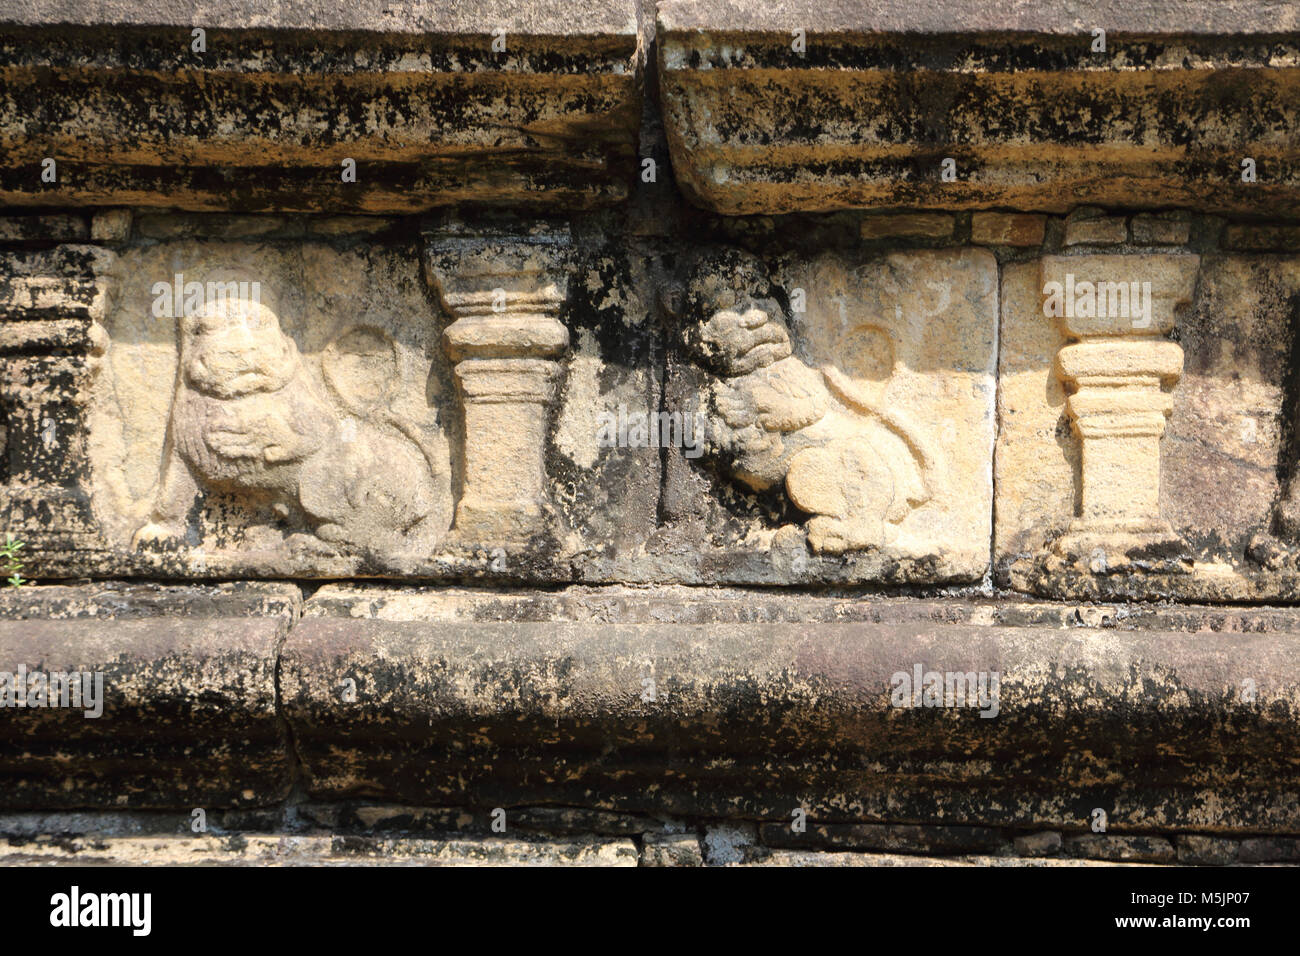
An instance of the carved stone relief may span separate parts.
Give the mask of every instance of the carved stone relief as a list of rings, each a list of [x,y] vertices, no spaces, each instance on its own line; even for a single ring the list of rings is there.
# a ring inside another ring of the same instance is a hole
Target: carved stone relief
[[[115,540],[147,558],[180,555],[197,570],[241,557],[294,568],[327,566],[331,556],[360,555],[381,565],[425,556],[446,536],[453,510],[450,449],[441,418],[454,409],[414,261],[370,253],[309,246],[290,252],[234,243],[192,243],[131,251],[133,281],[111,320],[107,375],[101,376],[95,446],[97,501]]]
[[[1174,328],[1176,313],[1191,301],[1200,259],[1192,255],[1092,255],[1045,257],[1042,263],[1043,288],[1051,291],[1044,311],[1058,319],[1071,342],[1057,353],[1057,371],[1067,390],[1067,409],[1081,444],[1080,509],[1067,534],[1054,542],[1055,553],[1106,569],[1119,568],[1134,560],[1169,571],[1186,570],[1191,561],[1185,545],[1160,513],[1160,444],[1174,401],[1172,393],[1183,370],[1182,346],[1165,338]],[[1058,289],[1059,303],[1049,298]]]
[[[150,519],[135,535],[136,544],[184,536],[185,520],[200,490],[266,498],[276,518],[315,536],[321,543],[394,551],[413,539],[430,546],[447,527],[450,508],[446,464],[391,410],[398,354],[390,335],[374,327],[350,326],[327,344],[319,361],[328,396],[307,368],[294,341],[282,331],[277,313],[261,302],[232,298],[206,304],[180,319],[180,366],[168,427],[168,446]]]
[[[1293,257],[1234,255],[1122,255],[1066,255],[1004,266],[995,550],[1000,582],[1046,595],[1107,599],[1144,599],[1174,593],[1191,600],[1257,600],[1296,593],[1284,515],[1287,454],[1288,381],[1294,304],[1300,294],[1300,263]],[[1119,286],[1128,287],[1128,315],[1111,306],[1124,305]],[[1064,306],[1072,298],[1076,307],[1066,316]]]
[[[700,404],[707,410],[710,449],[737,482],[759,493],[779,489],[807,518],[804,529],[812,553],[832,554],[868,550],[902,560],[937,560],[961,574],[982,574],[991,510],[990,456],[993,437],[993,384],[996,270],[990,255],[977,251],[902,253],[860,264],[835,256],[786,263],[781,287],[776,287],[762,262],[743,252],[729,250],[701,259],[689,281],[684,302],[688,348],[711,374]]]
[[[93,509],[87,443],[89,398],[108,344],[102,323],[112,306],[122,269],[114,252],[90,246],[66,245],[43,251],[0,254],[0,395],[0,422],[4,427],[4,461],[0,469],[0,527],[34,547],[95,550],[101,546],[100,526]]]
[[[452,321],[442,337],[448,357],[455,363],[455,373],[464,411],[464,487],[456,508],[455,533],[464,544],[522,543],[546,529],[550,505],[547,497],[545,458],[548,426],[563,366],[557,360],[569,346],[569,332],[556,317],[568,294],[568,230],[537,226],[527,235],[486,235],[449,227],[426,234],[428,275]]]

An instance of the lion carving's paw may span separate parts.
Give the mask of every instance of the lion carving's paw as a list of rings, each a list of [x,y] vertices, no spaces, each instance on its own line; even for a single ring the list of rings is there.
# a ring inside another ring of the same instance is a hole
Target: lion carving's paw
[[[175,525],[153,521],[150,521],[137,530],[133,535],[131,545],[133,549],[138,549],[150,544],[158,544],[177,540],[183,537],[184,529]]]

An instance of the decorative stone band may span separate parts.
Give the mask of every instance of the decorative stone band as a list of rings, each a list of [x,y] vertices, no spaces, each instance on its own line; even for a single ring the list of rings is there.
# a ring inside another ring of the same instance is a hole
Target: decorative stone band
[[[1172,391],[1183,371],[1183,348],[1161,337],[1173,328],[1178,307],[1191,300],[1200,259],[1196,256],[1156,255],[1046,256],[1042,262],[1043,294],[1057,296],[1057,308],[1044,310],[1059,316],[1066,334],[1080,341],[1063,347],[1057,357],[1058,372],[1069,393],[1066,407],[1082,445],[1080,513],[1054,547],[1055,554],[1082,561],[1094,572],[1154,563],[1167,570],[1189,570],[1185,545],[1160,513],[1160,441],[1173,406]]]
[[[429,235],[429,275],[453,321],[444,332],[444,348],[454,363],[465,415],[464,492],[457,506],[454,533],[466,544],[521,544],[543,529],[547,514],[545,448],[548,419],[562,367],[557,361],[569,345],[568,329],[556,318],[567,296],[568,233],[540,225],[531,234],[486,236],[447,231]]]

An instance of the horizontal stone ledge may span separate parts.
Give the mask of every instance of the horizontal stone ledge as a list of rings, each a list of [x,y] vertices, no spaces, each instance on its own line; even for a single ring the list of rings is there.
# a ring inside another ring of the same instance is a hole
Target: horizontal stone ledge
[[[401,34],[486,34],[499,27],[511,33],[564,36],[627,32],[636,33],[636,8],[632,0],[509,0],[476,0],[471,4],[431,4],[393,3],[388,0],[356,0],[344,7],[324,0],[296,0],[287,4],[278,0],[244,0],[218,5],[191,0],[153,0],[144,6],[123,0],[1,0],[0,22],[45,27],[57,25],[93,26],[204,27],[216,29],[239,29],[374,32]]]
[[[523,840],[498,837],[453,837],[433,839],[395,835],[387,837],[353,837],[314,833],[244,834],[228,837],[205,835],[137,836],[118,835],[11,841],[0,853],[0,865],[11,866],[352,866],[638,866],[638,850],[632,839]]]
[[[289,787],[289,754],[284,726],[276,711],[275,666],[277,649],[288,629],[287,612],[265,617],[179,617],[127,620],[0,620],[0,749],[0,809],[54,809],[88,807],[230,807],[264,805],[284,798]],[[79,701],[69,685],[66,706],[61,692],[51,693],[54,674],[70,674],[83,693]],[[27,706],[15,706],[20,693]]]
[[[0,2],[0,144],[6,156],[0,206],[131,205],[219,211],[239,210],[410,212],[460,203],[497,203],[584,208],[620,201],[632,179],[640,101],[635,72],[637,33],[635,7],[627,0],[519,5],[496,0],[483,9],[370,5],[345,13],[317,2],[278,6],[248,2],[219,10],[184,2],[139,11],[114,3],[96,7]],[[57,161],[57,181],[42,179],[46,159]],[[194,50],[193,27],[206,29],[203,50]],[[344,181],[343,160],[355,161],[355,177]]]
[[[44,586],[0,594],[0,672],[102,671],[104,715],[91,719],[75,708],[0,708],[2,809],[122,808],[184,810],[275,806],[298,778],[309,800],[399,803],[420,819],[444,807],[565,807],[690,818],[737,818],[779,823],[801,806],[818,825],[887,823],[1086,830],[1097,807],[1106,811],[1111,832],[1290,833],[1300,831],[1300,765],[1291,746],[1300,709],[1300,676],[1292,666],[1300,609],[1080,606],[1035,602],[881,599],[681,588],[575,588],[552,592],[326,586],[304,602],[293,584],[161,585],[109,583],[78,587]],[[952,700],[963,707],[895,707],[895,674],[911,674],[997,674],[997,698]]]
[[[661,2],[657,35],[665,125],[677,175],[688,199],[730,216],[858,208],[1004,208],[1061,213],[1082,202],[1138,206],[1191,206],[1210,212],[1300,213],[1300,153],[1290,133],[1300,117],[1300,35],[1294,11],[1280,5],[1218,4],[1190,11],[1181,3],[1110,4],[1101,9],[1054,2],[1006,11],[994,3],[949,4],[783,4],[778,9],[737,9],[730,2]],[[1242,182],[1242,159],[1256,162],[1256,181]],[[1092,50],[1094,27],[1106,30],[1105,50]]]
[[[666,625],[422,622],[306,617],[292,632],[281,663],[283,706],[294,731],[308,791],[315,799],[360,798],[429,804],[494,806],[552,803],[627,811],[782,820],[799,806],[821,821],[977,822],[989,825],[1085,827],[1094,808],[1105,808],[1112,828],[1295,830],[1300,824],[1300,766],[1288,748],[1300,709],[1300,677],[1291,665],[1293,634],[1216,636],[1202,633],[1075,631],[944,624]],[[982,718],[977,707],[893,707],[893,675],[919,666],[925,671],[1000,673],[997,717]]]
[[[869,32],[943,35],[1005,33],[1088,34],[1093,27],[1102,27],[1110,34],[1154,35],[1167,34],[1273,34],[1300,29],[1300,19],[1289,0],[1217,0],[1213,3],[1187,4],[1169,0],[1090,0],[1085,5],[1071,0],[1036,0],[1032,3],[1009,4],[996,0],[875,0],[868,5],[854,0],[788,0],[772,5],[722,0],[659,0],[657,7],[660,24],[676,31],[710,31],[725,26],[734,31],[772,32],[802,28],[811,33]]]

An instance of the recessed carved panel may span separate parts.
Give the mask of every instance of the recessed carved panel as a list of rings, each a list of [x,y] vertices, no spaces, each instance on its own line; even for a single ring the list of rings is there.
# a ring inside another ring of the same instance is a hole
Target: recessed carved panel
[[[455,406],[414,261],[318,246],[287,252],[238,244],[199,243],[134,251],[122,303],[108,321],[110,348],[97,388],[94,446],[96,501],[112,541],[148,558],[181,555],[192,566],[248,559],[301,566],[357,554],[383,565],[429,554],[447,533],[453,510],[451,454],[443,419]]]
[[[1062,256],[1004,265],[995,549],[1001,581],[1021,589],[1080,598],[1150,598],[1173,595],[1189,600],[1250,601],[1286,598],[1296,593],[1295,549],[1287,529],[1286,481],[1294,473],[1289,433],[1295,386],[1289,371],[1295,303],[1300,295],[1300,259],[1282,256],[1125,254]],[[1126,316],[1112,308],[1111,294],[1135,282],[1151,313],[1130,307]],[[1065,294],[1067,275],[1074,277],[1073,299],[1089,314],[1054,314],[1054,281]]]
[[[996,270],[991,255],[978,251],[900,253],[864,261],[837,255],[784,262],[779,286],[762,262],[746,253],[730,250],[701,259],[689,281],[684,303],[688,349],[709,373],[700,401],[707,414],[710,453],[734,482],[757,493],[781,495],[806,517],[800,529],[812,554],[829,555],[864,552],[877,556],[882,574],[979,577],[987,565],[987,539],[991,513],[991,462]],[[793,526],[778,529],[774,542],[789,542]]]

